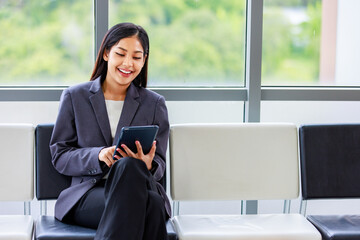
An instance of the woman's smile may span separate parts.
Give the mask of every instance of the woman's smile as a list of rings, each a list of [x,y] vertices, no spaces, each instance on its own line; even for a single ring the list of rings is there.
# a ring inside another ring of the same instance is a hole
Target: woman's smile
[[[123,77],[129,77],[131,75],[132,71],[131,70],[127,70],[120,68],[118,68],[118,70]]]

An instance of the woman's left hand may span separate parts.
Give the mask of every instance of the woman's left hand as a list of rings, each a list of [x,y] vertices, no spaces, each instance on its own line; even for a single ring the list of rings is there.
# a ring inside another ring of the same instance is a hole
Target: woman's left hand
[[[135,142],[137,149],[137,153],[133,153],[125,144],[122,144],[121,146],[125,151],[125,152],[118,148],[117,151],[124,157],[130,157],[138,159],[143,161],[146,165],[149,171],[152,167],[152,162],[154,158],[156,149],[156,141],[154,141],[152,147],[149,152],[149,153],[145,155],[143,152],[142,147],[139,141],[137,141]]]

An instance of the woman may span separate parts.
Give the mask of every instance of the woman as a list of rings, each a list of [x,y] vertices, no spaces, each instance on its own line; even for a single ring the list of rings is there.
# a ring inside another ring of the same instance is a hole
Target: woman
[[[149,52],[149,42],[147,34],[142,27],[129,23],[121,23],[111,28],[105,36],[101,45],[90,81],[69,88],[64,91],[61,98],[59,112],[50,143],[53,164],[58,171],[65,175],[72,176],[71,186],[61,192],[55,206],[55,217],[59,220],[97,229],[95,239],[167,239],[165,222],[170,214],[170,206],[164,190],[161,184],[165,169],[165,160],[169,129],[169,124],[164,97],[146,89]],[[122,126],[159,125],[157,138],[148,154],[143,154],[140,142],[136,142],[137,154],[125,147],[125,152],[118,149],[122,156],[112,160],[116,143]]]

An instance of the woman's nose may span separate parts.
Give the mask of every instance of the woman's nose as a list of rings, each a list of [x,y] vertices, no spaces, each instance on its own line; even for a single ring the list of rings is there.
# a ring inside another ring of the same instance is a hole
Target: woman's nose
[[[123,65],[128,66],[132,66],[133,65],[133,61],[131,57],[130,56],[126,56],[124,60]]]

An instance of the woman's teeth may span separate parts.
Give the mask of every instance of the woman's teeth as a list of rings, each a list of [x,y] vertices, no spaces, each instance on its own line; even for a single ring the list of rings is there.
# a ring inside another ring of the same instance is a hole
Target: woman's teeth
[[[120,69],[118,70],[126,74],[130,74],[131,72],[132,71],[128,71]]]

